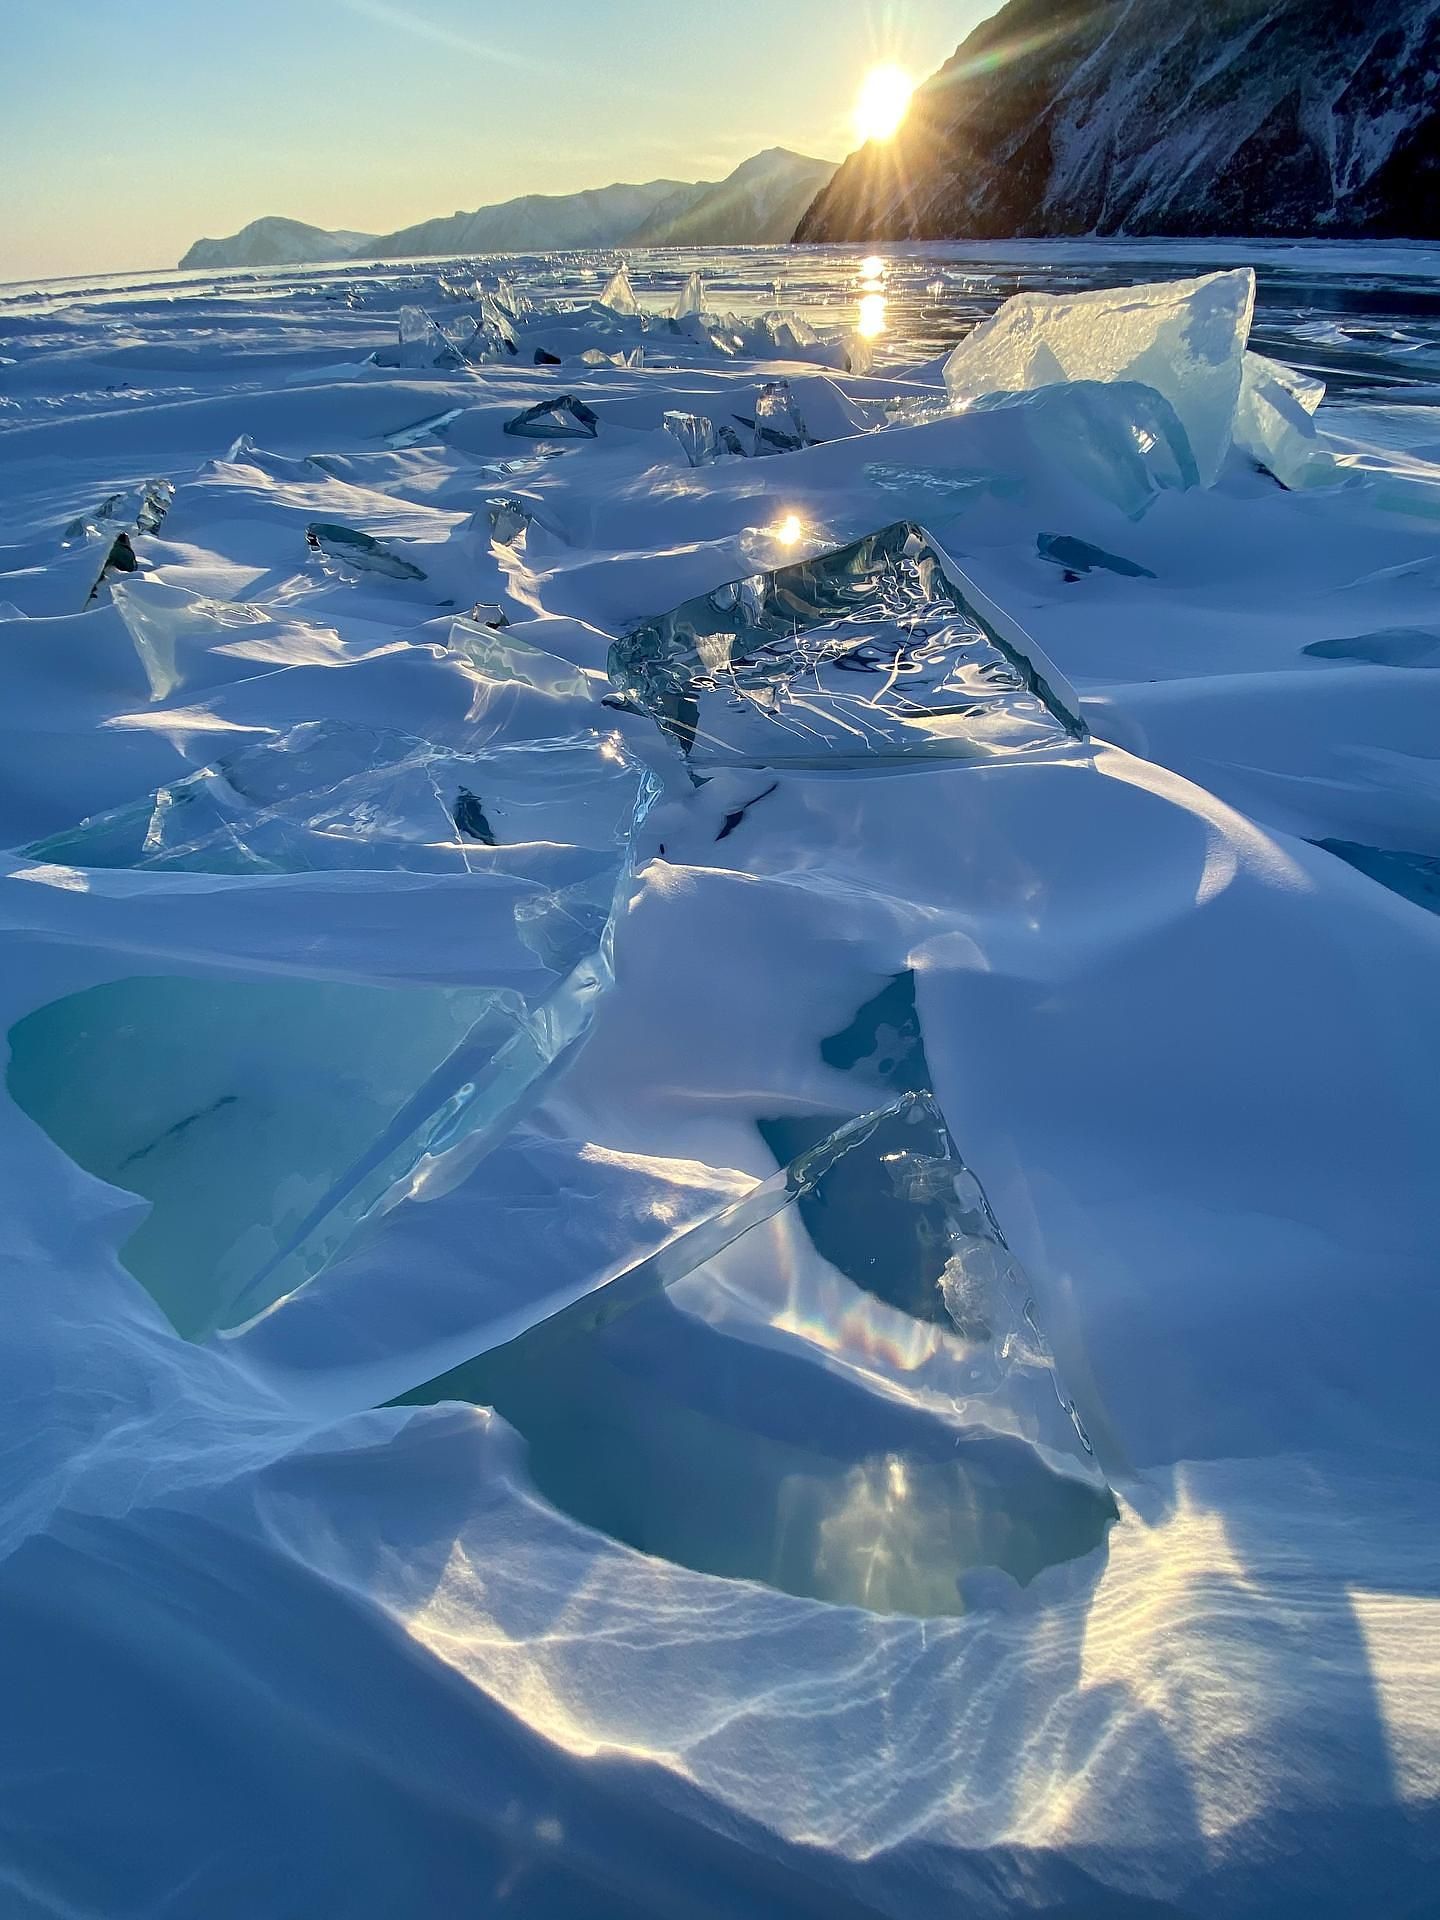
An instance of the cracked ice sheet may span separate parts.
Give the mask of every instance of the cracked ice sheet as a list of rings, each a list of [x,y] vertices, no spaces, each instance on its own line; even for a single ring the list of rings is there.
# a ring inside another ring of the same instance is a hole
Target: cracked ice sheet
[[[30,1538],[2,1569],[6,1701],[25,1736],[5,1864],[22,1910],[390,1913],[476,1896],[536,1916],[926,1914],[941,1901],[988,1913],[1415,1913],[1430,1896],[1436,1772],[1425,1676],[1434,1669],[1433,1446],[1424,1362],[1434,1343],[1423,1149],[1433,1138],[1433,928],[1414,907],[1156,768],[1103,750],[1094,764],[865,776],[676,784],[651,820],[597,1030],[545,1110],[546,1139],[598,1145],[616,1175],[617,1259],[648,1201],[686,1211],[775,1167],[756,1123],[873,1107],[881,1049],[845,1070],[821,1048],[907,968],[943,1108],[1035,1281],[1051,1338],[1091,1404],[1123,1510],[1103,1550],[1020,1589],[976,1580],[960,1620],[885,1619],[697,1575],[585,1532],[537,1496],[513,1437],[472,1409],[334,1415],[224,1350],[178,1342],[112,1254],[137,1224],[136,1201],[82,1173],[7,1101],[0,1108],[6,1174],[5,1539]],[[585,387],[603,438],[514,482],[553,511],[558,531],[506,561],[458,537],[491,492],[499,428],[553,386],[532,372],[403,381],[378,373],[173,398],[7,434],[6,497],[41,530],[141,468],[183,483],[153,558],[172,587],[261,598],[268,617],[338,636],[267,664],[196,648],[192,684],[159,705],[111,607],[7,639],[7,728],[30,743],[0,795],[11,846],[188,771],[219,729],[269,729],[339,709],[451,739],[477,725],[465,661],[432,652],[456,587],[528,615],[545,650],[595,669],[615,628],[735,577],[734,542],[779,508],[848,537],[909,513],[864,467],[973,475],[977,460],[931,429],[896,428],[765,461],[766,473],[665,470],[645,442],[668,406],[704,411],[695,377],[601,369]],[[1424,626],[1433,540],[1425,473],[1302,501],[1238,469],[1210,493],[1163,494],[1135,521],[990,427],[984,489],[947,518],[946,546],[1035,633],[1072,681],[1138,707],[1146,683],[1279,666],[1335,688],[1323,728],[1286,727],[1284,701],[1242,737],[1193,717],[1216,787],[1242,761],[1317,783],[1350,722],[1342,661],[1303,653],[1309,642]],[[7,885],[46,934],[45,960],[4,976],[17,1013],[92,973],[107,943],[283,964],[468,981],[490,939],[474,890],[408,876],[281,884],[243,918],[235,885],[50,867]],[[456,562],[433,601],[305,572],[303,523],[332,515],[325,470],[188,491],[184,481],[247,429],[274,462],[334,452],[373,493],[361,529],[405,540]],[[1065,582],[1035,552],[1042,532],[1086,540],[1156,573]],[[481,417],[471,446],[395,455],[380,436],[465,401]],[[1365,717],[1403,795],[1410,721],[1377,699]],[[853,1317],[814,1315],[805,1338],[860,1365]],[[555,695],[506,694],[505,728],[521,738]],[[457,1191],[453,1246],[484,1241]],[[650,415],[605,423],[622,386]],[[249,325],[275,349],[273,303]]]

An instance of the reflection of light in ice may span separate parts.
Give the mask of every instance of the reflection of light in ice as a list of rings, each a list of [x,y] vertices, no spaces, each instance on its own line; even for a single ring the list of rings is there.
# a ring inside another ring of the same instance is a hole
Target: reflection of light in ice
[[[886,330],[886,297],[879,292],[866,294],[859,300],[856,330],[861,337],[869,339],[877,337]]]
[[[866,257],[860,264],[859,271],[861,279],[868,282],[876,282],[882,279],[886,268],[886,261],[880,256],[871,255]]]
[[[995,1377],[985,1349],[963,1338],[949,1322],[920,1320],[866,1292],[818,1256],[798,1221],[777,1221],[752,1247],[729,1249],[706,1267],[703,1287],[680,1284],[669,1291],[672,1302],[718,1326],[734,1327],[761,1321],[779,1335],[802,1341],[827,1368],[864,1380],[870,1391],[915,1407],[949,1410],[958,1398],[989,1390]],[[1013,1415],[997,1403],[988,1408],[987,1419],[997,1428],[1013,1428]]]
[[[900,1456],[888,1455],[861,1461],[842,1479],[812,1493],[810,1505],[816,1513],[815,1552],[819,1586],[842,1576],[860,1604],[886,1611],[896,1607],[938,1615],[955,1611],[956,1570],[979,1553],[980,1520],[974,1494],[950,1477],[941,1491],[934,1468],[923,1471],[916,1488]]]
[[[550,1632],[527,1632],[523,1622],[516,1633],[490,1609],[485,1571],[460,1538],[455,1540],[440,1578],[425,1604],[402,1621],[409,1635],[451,1665],[470,1676],[552,1744],[579,1755],[592,1757],[604,1748],[658,1761],[664,1757],[638,1739],[625,1740],[621,1724],[629,1718],[624,1712],[592,1713],[581,1689],[568,1686],[566,1608],[562,1608]],[[582,1587],[570,1597],[569,1607],[582,1616],[587,1596]],[[644,1712],[634,1715],[638,1727]]]
[[[741,533],[739,546],[747,564],[754,569],[755,592],[763,591],[764,575],[761,571],[799,562],[816,554],[838,539],[832,527],[791,510],[783,510],[767,525],[746,528]],[[730,651],[730,636],[722,636],[724,656],[728,662]],[[706,650],[697,635],[694,643],[703,659]]]

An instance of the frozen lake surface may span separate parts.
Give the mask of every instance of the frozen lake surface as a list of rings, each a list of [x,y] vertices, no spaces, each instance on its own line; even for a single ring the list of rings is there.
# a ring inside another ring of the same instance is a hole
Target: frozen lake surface
[[[1440,1583],[1433,1166],[1440,1135],[1440,254],[1420,247],[1068,243],[910,249],[552,256],[119,278],[0,289],[0,1241],[8,1292],[0,1400],[0,1905],[7,1916],[383,1920],[456,1910],[547,1920],[1293,1916],[1429,1915],[1440,1843]]]

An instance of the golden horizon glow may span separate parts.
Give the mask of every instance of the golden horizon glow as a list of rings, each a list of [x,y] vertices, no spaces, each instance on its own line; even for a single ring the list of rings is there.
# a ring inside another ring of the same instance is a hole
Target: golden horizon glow
[[[856,135],[860,142],[884,141],[893,137],[903,122],[909,107],[915,84],[911,76],[898,66],[886,64],[874,68],[865,76],[855,103],[853,122]]]

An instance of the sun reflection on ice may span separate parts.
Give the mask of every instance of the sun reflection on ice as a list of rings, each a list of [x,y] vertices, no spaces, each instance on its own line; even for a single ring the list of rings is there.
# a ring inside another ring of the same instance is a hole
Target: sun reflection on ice
[[[858,304],[856,331],[863,339],[874,339],[886,331],[886,298],[883,293],[871,292],[864,295]]]

